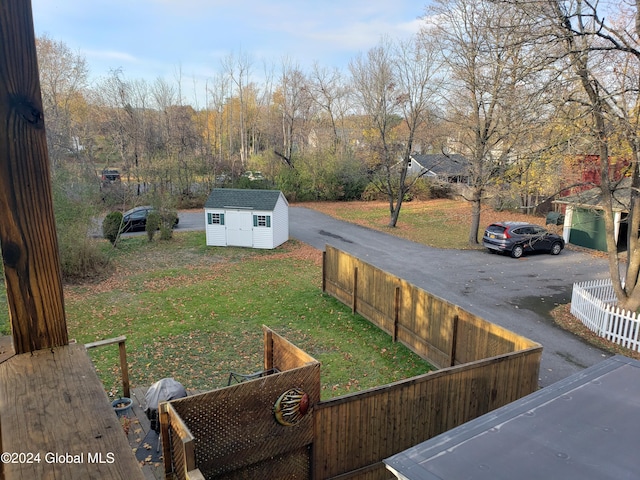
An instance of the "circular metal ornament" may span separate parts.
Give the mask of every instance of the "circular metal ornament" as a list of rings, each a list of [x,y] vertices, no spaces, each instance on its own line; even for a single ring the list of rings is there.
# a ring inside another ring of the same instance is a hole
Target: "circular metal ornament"
[[[274,414],[277,422],[285,426],[292,426],[296,424],[305,416],[309,409],[309,396],[305,392],[298,388],[294,388],[285,392],[279,397],[274,406]]]

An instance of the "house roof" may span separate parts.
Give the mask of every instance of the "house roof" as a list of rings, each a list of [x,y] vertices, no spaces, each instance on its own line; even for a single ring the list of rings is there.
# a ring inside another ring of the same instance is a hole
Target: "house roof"
[[[423,154],[419,155],[412,155],[412,158],[426,169],[437,175],[446,175],[450,176],[461,175],[468,175],[469,161],[461,155],[457,154],[452,155],[436,154]]]
[[[636,477],[640,467],[640,458],[637,454],[637,416],[640,394],[640,362],[623,356],[615,356],[500,408],[384,460],[385,464],[398,478],[412,480],[428,480],[462,478],[473,478],[477,480],[562,478],[568,480],[611,480]]]
[[[597,186],[570,196],[562,197],[555,200],[551,203],[563,204],[592,209],[602,209],[603,204],[601,187]],[[631,178],[625,178],[618,183],[612,193],[613,211],[629,212],[631,189]]]
[[[204,205],[205,208],[214,208],[219,209],[232,208],[270,211],[274,209],[282,193],[278,190],[237,189],[223,188],[217,188],[212,190]]]

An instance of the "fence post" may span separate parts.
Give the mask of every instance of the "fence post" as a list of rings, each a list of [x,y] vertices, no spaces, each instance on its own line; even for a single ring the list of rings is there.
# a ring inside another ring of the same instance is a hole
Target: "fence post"
[[[397,341],[398,331],[399,318],[400,300],[401,291],[399,286],[396,286],[395,289],[394,312],[394,321],[392,339],[394,343]]]
[[[268,329],[267,327],[263,326],[263,342],[264,356],[263,367],[265,371],[273,369],[273,339],[272,330]]]
[[[354,269],[353,286],[352,290],[353,294],[352,299],[352,313],[356,314],[357,308],[357,296],[358,292],[357,291],[358,271],[358,267],[355,267]]]
[[[326,294],[326,251],[323,251],[322,254],[322,292]]]
[[[457,344],[457,335],[459,318],[458,315],[454,315],[453,319],[452,332],[451,348],[450,355],[450,365],[451,367],[455,366],[455,360]]]

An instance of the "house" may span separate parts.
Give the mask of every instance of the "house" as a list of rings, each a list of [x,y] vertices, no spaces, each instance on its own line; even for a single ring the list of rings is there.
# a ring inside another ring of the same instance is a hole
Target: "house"
[[[481,480],[509,479],[530,480],[537,479],[592,480],[637,478],[640,467],[640,458],[637,454],[637,435],[639,424],[637,415],[640,392],[640,362],[623,356],[615,356],[580,372],[408,449],[384,460],[388,469],[400,480],[424,480],[466,478]]]
[[[426,177],[438,180],[444,183],[457,183],[468,184],[469,180],[469,161],[461,155],[456,154],[452,155],[436,154],[411,155],[408,170],[410,175],[422,175]]]
[[[217,188],[212,190],[204,205],[205,217],[206,245],[211,246],[235,246],[265,249],[273,249],[285,242],[289,239],[289,220],[288,203],[282,191],[271,190],[237,189]]]
[[[606,240],[606,234],[603,211],[601,188],[598,186],[575,194],[557,199],[552,202],[564,211],[563,237],[566,242],[571,244],[601,251],[607,251]],[[625,249],[627,238],[627,218],[629,211],[631,188],[631,179],[627,177],[621,180],[612,193],[612,207],[614,214],[614,235],[619,249]]]

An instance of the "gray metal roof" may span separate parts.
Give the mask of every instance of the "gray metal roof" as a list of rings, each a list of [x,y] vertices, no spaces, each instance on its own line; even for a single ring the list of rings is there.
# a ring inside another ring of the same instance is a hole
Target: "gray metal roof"
[[[233,208],[270,211],[274,210],[281,193],[279,190],[233,189],[227,188],[213,189],[205,203],[204,207],[219,209]]]
[[[458,479],[491,480],[527,480],[552,479],[575,480],[613,480],[637,478],[640,471],[640,458],[638,454],[640,423],[640,362],[623,356],[615,356],[523,398],[384,460],[387,467],[401,479],[418,480]]]

